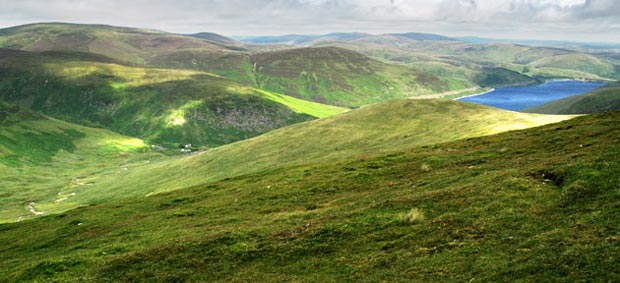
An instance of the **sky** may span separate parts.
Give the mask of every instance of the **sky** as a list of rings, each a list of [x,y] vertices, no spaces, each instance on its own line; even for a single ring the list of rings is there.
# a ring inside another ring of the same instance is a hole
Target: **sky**
[[[319,34],[333,32],[364,32],[376,34],[387,33],[416,32],[436,33],[449,36],[474,36],[498,38],[577,41],[586,42],[620,42],[620,0],[0,0],[0,28],[38,22],[94,23],[155,29],[178,33],[214,32],[229,36],[252,35]]]

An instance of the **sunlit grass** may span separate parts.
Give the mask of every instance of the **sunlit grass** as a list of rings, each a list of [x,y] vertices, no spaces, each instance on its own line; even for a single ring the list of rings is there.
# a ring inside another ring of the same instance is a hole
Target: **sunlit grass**
[[[199,100],[194,100],[188,102],[182,106],[177,109],[170,110],[168,115],[166,119],[168,127],[181,126],[186,123],[185,115],[189,110],[197,108],[203,105],[205,101]]]
[[[336,115],[349,110],[348,108],[334,106],[330,105],[322,104],[310,101],[298,99],[293,97],[275,93],[273,92],[257,89],[253,90],[265,95],[269,99],[287,106],[294,111],[298,113],[302,113],[310,115],[319,118],[324,118]]]
[[[120,81],[110,81],[110,86],[114,89],[120,90],[122,89],[166,82],[192,79],[193,76],[200,75],[206,75],[214,77],[221,77],[210,73],[187,70],[165,69],[130,67],[115,64],[88,62],[64,62],[62,63],[50,63],[44,64],[44,69],[51,74],[73,80],[78,80],[86,78],[90,76],[110,76]]]

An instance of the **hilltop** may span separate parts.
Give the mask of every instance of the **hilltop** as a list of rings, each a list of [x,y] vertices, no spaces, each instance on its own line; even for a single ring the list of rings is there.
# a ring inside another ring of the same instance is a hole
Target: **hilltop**
[[[557,124],[531,129],[319,164],[277,169],[165,194],[109,202],[27,222],[0,225],[0,259],[4,282],[41,281],[146,281],[156,279],[162,281],[269,281],[348,282],[371,281],[470,281],[474,279],[486,282],[515,281],[614,281],[620,278],[618,261],[614,257],[620,250],[616,239],[619,231],[614,221],[620,214],[614,201],[618,198],[619,114],[580,117]]]
[[[126,62],[141,64],[146,64],[153,57],[175,51],[186,49],[227,50],[226,46],[219,43],[181,35],[152,30],[102,25],[91,25],[60,23],[39,23],[13,27],[0,30],[0,47],[30,51],[78,51],[98,54]]]

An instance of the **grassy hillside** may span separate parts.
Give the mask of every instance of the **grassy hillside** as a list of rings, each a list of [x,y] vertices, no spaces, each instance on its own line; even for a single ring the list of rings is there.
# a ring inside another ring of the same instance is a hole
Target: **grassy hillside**
[[[584,54],[567,54],[565,55],[560,55],[539,59],[529,64],[529,66],[542,69],[549,68],[570,70],[582,72],[588,74],[592,74],[602,78],[607,78],[616,79],[620,78],[620,75],[617,71],[617,64],[612,64],[603,58],[599,58],[592,55]]]
[[[158,31],[98,25],[85,25],[53,23],[20,26],[0,30],[0,47],[32,51],[75,51],[99,54],[127,64],[151,67],[183,69],[208,72],[220,75],[242,84],[249,85],[311,101],[343,106],[359,106],[396,98],[453,91],[475,87],[468,79],[439,76],[425,71],[378,62],[351,51],[334,48],[323,48],[291,49],[263,52],[257,47],[254,53],[230,39],[211,33],[204,33],[185,36]],[[364,34],[335,33],[317,37],[302,37],[312,41],[354,40],[368,36]]]
[[[383,63],[369,58],[358,53],[340,48],[326,47],[324,48],[303,48],[271,52],[260,53],[250,56],[254,66],[254,75],[258,86],[265,89],[304,99],[333,105],[354,106],[359,106],[397,98],[458,90],[475,86],[466,80],[440,77],[427,72],[417,71],[407,67]]]
[[[85,127],[61,121],[38,114],[19,106],[0,101],[0,196],[0,222],[14,221],[19,218],[26,219],[40,213],[39,208],[33,205],[32,212],[28,204],[45,198],[60,207],[64,201],[77,195],[82,188],[90,186],[92,181],[83,176],[97,176],[101,178],[110,178],[123,171],[120,165],[144,158],[155,158],[159,154],[148,152],[148,146],[141,140],[120,135],[106,130]]]
[[[582,117],[549,126],[335,162],[279,169],[170,193],[85,207],[58,215],[25,222],[0,225],[0,269],[4,282],[122,281],[131,282],[189,282],[198,281],[221,282],[381,282],[510,282],[611,282],[620,280],[618,256],[620,252],[618,218],[620,135],[620,113]]]
[[[292,98],[244,86],[210,73],[195,71],[159,69],[126,66],[101,62],[85,61],[78,58],[71,59],[67,53],[34,53],[1,49],[0,54],[0,98],[17,103],[63,120],[108,128],[127,135],[143,138],[149,142],[176,147],[179,143],[212,146],[216,146],[247,138],[286,125],[340,113],[343,109]]]
[[[81,190],[79,196],[58,206],[52,199],[36,199],[40,206],[51,213],[63,212],[67,207],[106,202],[111,200],[149,195],[156,193],[180,189],[233,177],[291,166],[330,161],[444,142],[536,126],[567,119],[571,116],[558,116],[536,115],[505,111],[479,105],[447,100],[401,100],[370,106],[328,118],[295,125],[273,131],[257,137],[192,155],[153,160],[148,163],[135,163],[124,167],[129,169],[116,178],[107,178],[99,176],[87,176],[94,184]]]
[[[156,56],[150,59],[149,65],[164,68],[170,68],[205,71],[217,74],[240,83],[248,85],[255,85],[256,81],[252,72],[253,66],[251,62],[250,55],[244,52],[230,51],[223,52],[218,50],[198,49],[193,49],[189,50],[180,50]]]
[[[532,113],[557,114],[586,114],[599,113],[609,111],[620,111],[620,84],[615,84],[600,88],[589,93],[570,97],[563,99],[554,101],[540,106],[527,109],[524,111]]]
[[[539,84],[543,81],[519,73],[514,71],[502,68],[483,68],[482,71],[474,76],[473,81],[477,84],[484,87],[502,87],[523,86],[528,85]]]
[[[423,68],[427,70],[435,70],[434,74],[444,73],[446,66],[448,70],[454,67],[467,69],[466,78],[478,83],[480,76],[495,75],[486,71],[493,70],[499,71],[507,80],[501,81],[496,85],[488,85],[494,87],[506,85],[506,81],[515,80],[534,80],[538,77],[546,79],[551,78],[565,78],[599,80],[617,80],[620,63],[616,57],[605,54],[591,54],[580,51],[553,47],[529,46],[504,43],[474,44],[457,41],[431,37],[427,39],[397,35],[382,35],[378,36],[368,36],[351,40],[346,40],[323,42],[318,42],[317,46],[337,46],[353,50],[372,57],[392,61],[411,64],[415,66],[434,64],[434,69]],[[513,73],[501,72],[503,69],[513,71]],[[450,64],[451,66],[442,65],[440,69],[438,63]]]
[[[171,34],[159,31],[100,25],[87,25],[56,23],[44,23],[19,26],[0,30],[0,47],[32,51],[78,51],[99,54],[122,61],[140,64],[148,64],[151,57],[174,51],[188,49],[227,50],[226,46],[220,43],[187,36]]]

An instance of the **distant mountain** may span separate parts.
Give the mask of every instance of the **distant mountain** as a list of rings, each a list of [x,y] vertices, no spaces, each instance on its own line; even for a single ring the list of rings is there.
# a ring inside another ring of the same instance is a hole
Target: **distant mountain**
[[[280,43],[301,46],[305,46],[323,41],[349,41],[376,36],[365,33],[328,33],[330,34],[318,35],[294,35],[272,36],[247,36],[233,37],[236,39],[244,42],[262,44],[271,44]],[[413,40],[453,41],[459,41],[456,39],[435,34],[421,33],[415,33],[390,34],[385,34],[391,36],[395,36],[407,38]]]
[[[474,44],[461,41],[431,40],[418,40],[396,35],[383,35],[366,37],[351,41],[327,42],[316,46],[335,46],[353,50],[374,58],[411,65],[438,75],[444,75],[476,81],[476,77],[490,69],[509,70],[522,76],[536,77],[541,79],[562,78],[582,79],[608,81],[620,79],[620,56],[616,53],[611,51],[603,52],[592,52],[560,47],[529,46],[507,43]]]
[[[243,42],[259,44],[288,44],[298,46],[305,46],[322,41],[347,41],[362,38],[371,35],[363,33],[328,33],[330,34],[318,35],[293,35],[271,36],[246,36],[232,37]]]
[[[206,40],[212,42],[225,45],[238,45],[241,43],[233,39],[219,34],[207,32],[200,32],[202,33],[191,34],[187,35],[189,36]]]
[[[471,36],[466,36],[464,37],[456,37],[456,39],[471,43],[479,44],[500,43],[509,43],[525,45],[536,46],[561,47],[576,47],[588,49],[620,49],[620,43],[589,42],[564,41],[556,40],[535,40],[513,39],[503,39],[487,38]]]
[[[43,23],[41,24],[32,24],[3,29],[0,30],[0,48],[7,48],[31,51],[76,51],[93,53],[102,55],[122,61],[131,63],[146,64],[154,57],[176,51],[192,49],[199,49],[217,51],[227,51],[231,48],[219,42],[205,40],[192,37],[151,30],[101,25],[91,25],[56,23]]]
[[[386,34],[389,35],[403,37],[414,40],[418,40],[441,41],[461,41],[458,39],[435,34],[409,32],[411,33],[390,34]]]
[[[248,43],[263,44],[287,44],[296,45],[306,43],[312,41],[319,36],[307,35],[283,35],[279,36],[235,36],[231,38],[244,42]]]
[[[527,109],[524,110],[524,112],[550,114],[587,114],[600,113],[610,111],[620,111],[620,84],[614,84],[600,88],[588,93],[557,100],[540,106]]]

